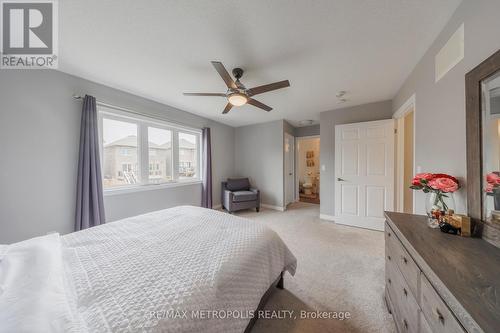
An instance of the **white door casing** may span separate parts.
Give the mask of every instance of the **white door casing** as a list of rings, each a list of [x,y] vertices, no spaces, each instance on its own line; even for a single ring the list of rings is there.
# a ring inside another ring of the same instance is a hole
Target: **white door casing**
[[[295,201],[295,173],[294,169],[295,161],[295,153],[294,142],[295,138],[291,135],[285,132],[284,139],[284,195],[285,207],[289,204]]]
[[[336,214],[335,219],[336,223],[377,230],[384,230],[384,211],[394,209],[394,119],[385,120],[341,125],[335,126],[335,208]]]
[[[405,189],[404,168],[405,164],[404,151],[405,142],[404,138],[405,132],[404,128],[405,118],[409,112],[413,112],[413,174],[416,174],[415,158],[416,126],[415,122],[416,112],[416,95],[414,94],[393,114],[393,119],[395,119],[396,123],[397,132],[395,140],[395,145],[396,167],[395,171],[396,175],[395,190],[395,210],[399,212],[404,212],[404,197]],[[413,193],[413,213],[415,213],[416,203],[416,195]]]

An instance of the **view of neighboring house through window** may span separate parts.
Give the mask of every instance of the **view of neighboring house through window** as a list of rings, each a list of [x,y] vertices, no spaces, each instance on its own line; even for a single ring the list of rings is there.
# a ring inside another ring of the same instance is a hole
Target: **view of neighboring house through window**
[[[103,156],[103,186],[106,188],[117,186],[132,184],[136,184],[138,180],[138,139],[137,135],[138,129],[136,124],[128,122],[104,118],[102,126]]]
[[[99,107],[99,113],[102,162],[103,185],[105,189],[176,182],[201,180],[199,169],[200,165],[200,149],[201,131],[194,129],[181,128],[171,124],[146,117],[130,115],[104,107]]]
[[[172,132],[168,130],[152,127],[148,127],[149,164],[149,179],[150,183],[159,183],[172,181]]]
[[[196,157],[198,153],[196,147],[197,149],[197,136],[191,134],[183,133],[179,133],[179,168],[178,172],[180,178],[197,178],[198,176],[196,172],[197,170],[197,161]]]

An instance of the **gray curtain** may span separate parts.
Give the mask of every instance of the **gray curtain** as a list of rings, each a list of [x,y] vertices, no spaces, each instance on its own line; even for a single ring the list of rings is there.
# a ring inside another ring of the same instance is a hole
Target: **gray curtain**
[[[202,207],[208,208],[212,208],[212,177],[211,154],[211,137],[210,128],[203,128],[202,133],[202,146],[203,166],[202,170],[203,172],[202,179],[203,177],[202,190]]]
[[[86,95],[83,101],[81,124],[79,153],[77,187],[76,217],[75,230],[77,231],[105,223],[105,219],[100,161],[98,131],[98,125],[96,105],[96,98]]]

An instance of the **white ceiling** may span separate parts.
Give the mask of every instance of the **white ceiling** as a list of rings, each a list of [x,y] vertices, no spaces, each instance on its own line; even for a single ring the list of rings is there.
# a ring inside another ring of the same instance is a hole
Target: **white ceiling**
[[[319,112],[364,103],[391,99],[459,4],[460,0],[255,0],[250,1],[220,0],[203,1],[185,0],[151,0],[147,1],[129,0],[59,0],[59,36],[60,70],[75,75],[123,90],[234,126],[238,126],[286,118],[296,126],[300,120],[308,119],[319,120]],[[275,108],[269,113],[250,106],[235,108],[227,115],[221,114],[226,102],[222,97],[183,97],[182,92],[226,92],[225,84],[210,64],[211,60],[222,61],[230,72],[233,67],[242,67],[245,71],[242,81],[248,88],[289,78],[292,87],[256,96],[258,100]],[[335,93],[346,89],[348,102],[339,105]]]

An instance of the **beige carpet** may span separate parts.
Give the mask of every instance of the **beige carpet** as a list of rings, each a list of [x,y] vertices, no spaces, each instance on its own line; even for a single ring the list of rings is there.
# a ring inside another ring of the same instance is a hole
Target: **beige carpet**
[[[394,324],[386,309],[383,298],[384,286],[384,233],[339,225],[319,219],[319,205],[304,203],[295,203],[285,212],[281,212],[264,209],[259,213],[252,211],[243,211],[235,214],[266,225],[277,232],[297,258],[298,264],[296,275],[292,278],[288,272],[285,278],[285,290],[276,290],[264,309],[273,310],[293,310],[298,319],[259,319],[253,329],[252,333],[272,332],[395,332]],[[300,319],[300,310],[311,311],[323,311],[350,312],[352,318],[347,320],[325,319]]]

